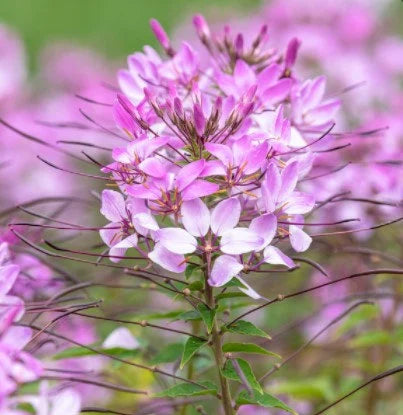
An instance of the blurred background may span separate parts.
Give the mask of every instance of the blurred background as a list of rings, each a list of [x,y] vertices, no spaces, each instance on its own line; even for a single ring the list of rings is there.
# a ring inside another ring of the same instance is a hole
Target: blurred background
[[[120,0],[116,1],[102,0],[74,0],[58,2],[56,7],[54,0],[22,0],[17,2],[13,1],[0,1],[0,21],[9,25],[17,30],[21,36],[26,46],[29,58],[29,67],[35,70],[38,66],[38,53],[52,41],[65,41],[89,47],[109,57],[122,62],[126,56],[146,44],[156,46],[156,42],[149,28],[149,18],[156,18],[171,32],[175,26],[184,20],[185,16],[200,12],[204,12],[218,20],[229,13],[252,13],[263,2],[259,0],[177,0],[173,1],[157,0],[140,1],[136,0]]]
[[[149,18],[156,18],[176,38],[187,38],[190,16],[201,11],[211,23],[229,20],[242,27],[248,15],[258,14],[273,2],[260,0],[71,0],[67,1],[43,0],[1,0],[0,5],[0,25],[4,24],[17,33],[26,54],[27,81],[20,82],[12,99],[0,101],[0,115],[24,129],[55,142],[59,139],[87,139],[85,131],[75,135],[70,131],[44,129],[37,121],[83,121],[76,105],[85,109],[85,103],[73,99],[76,93],[108,102],[112,100],[111,91],[100,87],[102,82],[113,83],[115,70],[126,66],[126,57],[146,44],[159,48],[149,27]],[[401,363],[403,338],[401,326],[401,295],[392,306],[388,303],[375,312],[367,309],[354,315],[343,325],[315,345],[297,362],[298,368],[291,366],[274,385],[278,392],[300,402],[304,411],[327,403],[359,384],[361,379]],[[355,0],[350,3],[363,4],[370,9],[378,9],[375,14],[374,33],[365,38],[352,40],[350,55],[339,54],[340,59],[325,64],[313,62],[309,53],[317,53],[313,34],[304,28],[312,37],[303,38],[303,61],[305,73],[328,73],[333,92],[368,78],[369,82],[360,100],[351,100],[345,123],[358,124],[352,115],[357,107],[362,108],[362,122],[371,121],[384,95],[394,90],[396,97],[380,125],[397,123],[390,140],[398,151],[401,138],[401,111],[403,99],[395,85],[402,81],[403,65],[393,60],[403,49],[390,49],[382,55],[382,42],[376,41],[386,33],[385,40],[403,35],[403,2],[399,0]],[[258,322],[281,337],[274,345],[276,351],[285,350],[286,355],[292,353],[340,310],[329,310],[329,315],[322,314],[305,328],[302,323],[297,330],[286,331],[291,322],[299,322],[301,310],[308,314],[321,304],[332,304],[344,293],[341,288],[324,294],[323,298],[302,298],[289,307],[287,303],[259,316]],[[36,160],[37,146],[23,154],[22,145],[18,147],[21,162],[15,168],[15,178],[27,177],[23,188],[11,196],[5,186],[0,191],[0,207],[30,199],[41,184],[52,194],[63,194],[78,186],[90,187],[85,180],[69,182],[65,173],[58,175]],[[397,415],[402,408],[401,381],[391,380],[364,392],[328,414],[378,415],[380,409],[384,415]],[[296,279],[274,275],[260,284],[269,292],[289,292],[307,285],[325,281],[304,267]],[[401,236],[382,229],[376,236],[365,241],[368,246],[381,251],[388,245],[388,251],[399,257],[401,251]],[[333,250],[313,253],[311,257],[332,270],[333,277],[346,270],[345,256],[333,257]],[[384,288],[389,296],[402,290],[401,284],[391,285],[380,278],[375,280],[375,286],[356,283],[344,288],[349,295]],[[98,296],[107,298],[106,309],[109,313],[132,315],[133,309],[121,309],[121,296],[100,291]],[[362,260],[349,260],[349,270],[383,265],[379,257],[373,255]],[[312,24],[319,28],[317,34],[326,26],[330,34],[333,29],[332,17],[326,16],[327,11]],[[81,55],[68,54],[65,47],[51,47],[59,44],[81,47],[92,52],[84,60]],[[88,111],[107,125],[113,125],[109,115],[93,105]],[[0,148],[4,156],[3,144],[12,155],[16,145],[8,147],[5,130],[0,130]],[[281,39],[281,22],[272,21],[268,30],[274,32],[274,40]],[[34,164],[47,171],[40,180],[25,168]],[[348,34],[360,33],[359,19],[346,22]],[[281,16],[293,28],[293,13],[285,7]],[[340,24],[338,36],[341,52],[348,42]],[[340,8],[340,17],[348,2],[324,1],[327,5],[334,3],[334,8]],[[141,309],[144,299],[134,301],[129,294],[126,303]],[[133,381],[131,372],[118,374],[131,386]],[[103,336],[112,330],[108,324],[96,328]],[[363,210],[357,214],[370,222],[372,213]],[[118,395],[115,401],[124,408],[131,406]],[[398,196],[394,186],[383,193]],[[372,52],[379,43],[375,62],[371,62]],[[294,35],[294,30],[283,30],[287,39]],[[347,238],[340,241],[341,246],[356,242]],[[383,56],[388,56],[393,62],[381,65]],[[377,212],[374,219],[378,224],[384,217]],[[338,212],[334,215],[350,217],[352,213]],[[145,377],[134,381],[141,384],[150,381]],[[370,331],[368,336],[361,335],[364,328]],[[357,65],[351,60],[349,56],[357,56]],[[2,57],[0,48],[0,87]],[[162,308],[159,302],[149,307]],[[379,75],[370,73],[380,67]],[[310,4],[310,0],[301,0],[301,4]],[[384,197],[378,189],[375,197]],[[310,383],[306,382],[306,373],[310,374]],[[374,405],[371,396],[382,405]],[[60,88],[67,94],[56,94]],[[4,170],[7,181],[11,174]],[[305,23],[310,24],[308,11]],[[385,79],[385,72],[394,74]],[[351,183],[350,177],[346,176],[344,181]],[[246,30],[258,30],[249,26]],[[387,91],[381,95],[378,90]],[[20,143],[27,144],[19,137]],[[59,180],[63,180],[63,190]]]

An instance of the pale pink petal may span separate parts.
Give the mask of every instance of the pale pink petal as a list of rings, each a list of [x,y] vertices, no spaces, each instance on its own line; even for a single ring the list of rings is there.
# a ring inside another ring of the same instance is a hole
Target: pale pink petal
[[[239,88],[240,93],[246,92],[252,85],[256,83],[256,78],[255,73],[248,64],[241,59],[238,59],[235,65],[234,72],[234,76],[236,84]]]
[[[227,255],[222,255],[215,260],[208,282],[210,286],[219,287],[224,285],[237,275],[243,270],[243,264],[239,263],[237,259],[231,256]]]
[[[281,251],[276,247],[272,246],[268,246],[264,251],[263,255],[264,259],[265,262],[270,264],[277,265],[284,265],[288,267],[289,268],[293,268],[296,266],[292,259],[287,256]]]
[[[286,79],[282,79],[274,85],[268,88],[263,92],[262,97],[262,101],[265,103],[275,104],[281,102],[289,95],[293,81],[288,78],[284,78]]]
[[[340,100],[333,100],[323,104],[309,111],[306,117],[305,116],[305,121],[313,125],[320,125],[325,123],[333,119],[340,107]]]
[[[131,248],[136,247],[138,242],[138,238],[136,234],[133,234],[120,241],[119,241],[110,248],[109,252],[110,258],[109,256],[110,261],[115,262],[115,263],[121,261],[126,253],[127,249]]]
[[[206,143],[205,146],[206,150],[208,151],[217,158],[227,167],[232,166],[233,164],[233,157],[231,149],[227,146],[222,144],[208,143]]]
[[[122,194],[116,191],[110,190],[103,190],[102,195],[102,202],[101,213],[109,220],[113,222],[120,222],[122,219],[127,217],[125,202]]]
[[[183,201],[186,201],[210,195],[218,191],[219,189],[219,185],[204,180],[196,179],[182,191],[182,197]]]
[[[139,343],[129,330],[125,327],[119,327],[111,332],[105,340],[101,346],[106,349],[119,348],[131,350],[137,349],[139,347]]]
[[[198,178],[203,170],[205,163],[205,159],[201,159],[190,163],[181,168],[179,172],[176,177],[176,186],[180,191],[184,189],[196,179]]]
[[[67,415],[65,414],[74,415],[79,415],[81,407],[81,399],[79,394],[73,389],[65,389],[58,393],[52,400],[53,402],[52,409],[49,415]]]
[[[180,228],[170,227],[166,228],[160,229],[156,232],[156,237],[159,243],[167,249],[172,252],[178,254],[184,254],[191,253],[195,251],[197,247],[197,241],[194,236],[185,230]]]
[[[139,164],[139,168],[145,173],[150,176],[159,178],[163,177],[166,173],[166,168],[164,165],[158,158],[154,157],[151,157],[144,160],[144,161]]]
[[[278,169],[274,163],[270,163],[268,167],[265,175],[265,179],[261,187],[263,203],[267,212],[274,212],[276,208],[277,201],[281,186],[281,177]]]
[[[277,229],[277,217],[273,214],[265,214],[253,219],[250,224],[249,229],[256,233],[258,235],[263,238],[263,242],[261,246],[255,250],[257,251],[262,249],[270,244],[276,233]]]
[[[283,209],[284,212],[291,215],[300,214],[305,214],[311,211],[315,204],[315,200],[314,196],[307,194],[298,192],[294,192],[288,199]]]
[[[266,161],[267,154],[269,149],[269,145],[267,141],[266,141],[261,144],[253,149],[249,152],[246,159],[247,161],[247,165],[243,172],[246,174],[251,174],[262,168],[262,167]]]
[[[239,290],[248,296],[254,299],[259,299],[263,297],[255,291],[251,286],[244,281],[241,277],[237,276],[236,278],[242,283],[244,287],[238,287]]]
[[[326,86],[326,76],[319,76],[312,81],[309,90],[308,94],[304,98],[304,106],[305,112],[319,105],[324,95],[325,90]]]
[[[203,200],[197,198],[192,200],[183,202],[181,210],[182,218],[182,222],[187,231],[192,235],[200,237],[205,236],[209,229],[210,225],[210,213],[206,205],[201,201]]]
[[[266,86],[271,85],[276,81],[278,80],[281,74],[282,70],[281,66],[277,64],[272,64],[267,67],[261,72],[259,73],[258,78],[258,85],[264,85]]]
[[[225,175],[226,173],[226,169],[223,163],[219,160],[211,160],[206,162],[205,166],[200,176],[201,177],[206,177],[216,175]]]
[[[10,291],[14,284],[17,278],[20,271],[20,267],[18,265],[14,264],[9,264],[11,265],[7,265],[0,267],[0,297],[6,294]]]
[[[214,234],[220,236],[226,231],[233,228],[238,224],[241,212],[241,204],[237,198],[230,198],[220,202],[213,210],[211,216],[211,228]]]
[[[297,184],[298,178],[298,162],[294,161],[291,163],[287,164],[283,171],[281,175],[282,182],[281,187],[279,194],[279,202],[285,201],[288,197],[294,190]]]
[[[100,234],[101,238],[106,245],[111,246],[115,244],[121,240],[121,237],[119,236],[121,227],[119,223],[110,223],[102,229],[100,230]]]
[[[171,272],[177,273],[181,273],[185,271],[186,267],[185,257],[183,255],[175,254],[171,252],[165,248],[159,243],[157,243],[154,248],[154,250],[149,253],[148,256],[153,262],[159,265],[163,268]]]
[[[294,225],[290,225],[289,228],[289,232],[290,242],[295,251],[299,252],[303,252],[307,250],[312,242],[312,238],[305,232],[299,227]]]
[[[146,235],[148,230],[150,230],[155,231],[159,229],[159,226],[155,219],[151,214],[147,213],[139,213],[133,216],[133,224],[136,229],[140,234],[145,235]]]
[[[259,235],[252,231],[246,228],[236,228],[225,231],[222,235],[220,243],[220,247],[221,251],[227,254],[232,254],[234,255],[241,254],[255,250],[262,246],[264,240]]]

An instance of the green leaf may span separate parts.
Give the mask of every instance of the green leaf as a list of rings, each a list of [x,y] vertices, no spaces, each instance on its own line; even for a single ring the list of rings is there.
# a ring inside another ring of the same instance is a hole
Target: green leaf
[[[363,322],[373,319],[379,314],[379,307],[375,305],[369,304],[364,304],[358,309],[353,311],[345,320],[339,327],[337,331],[339,335],[341,335],[349,331],[349,330]]]
[[[269,408],[277,408],[282,409],[292,414],[297,415],[297,412],[288,406],[283,402],[275,397],[265,392],[261,393],[257,391],[253,391],[253,396],[250,396],[247,391],[242,391],[236,399],[236,404],[240,406],[243,405],[253,404]]]
[[[183,383],[177,384],[165,390],[154,395],[156,397],[169,397],[173,398],[181,396],[196,396],[201,395],[212,394],[212,395],[216,394],[218,389],[216,385],[209,381],[198,382],[204,387],[191,383]]]
[[[238,352],[258,354],[262,354],[272,356],[281,359],[281,356],[273,352],[267,350],[255,344],[251,343],[227,343],[222,346],[223,353],[224,352]]]
[[[177,360],[181,357],[182,354],[184,349],[184,345],[181,343],[171,343],[161,349],[157,355],[150,361],[151,364],[156,365],[163,363],[168,363],[173,362]]]
[[[249,364],[246,360],[237,357],[236,361],[238,362],[239,366],[243,373],[248,383],[251,388],[256,390],[260,393],[263,393],[261,386],[257,380]],[[243,383],[235,368],[232,359],[228,359],[222,371],[223,376],[229,379]]]
[[[184,313],[184,312],[183,308],[182,310],[175,310],[164,313],[156,313],[142,314],[137,316],[138,320],[152,320],[169,319],[173,319]]]
[[[192,291],[202,291],[204,287],[203,283],[200,281],[195,281],[188,285],[188,288]]]
[[[77,346],[64,350],[57,354],[53,356],[53,360],[59,360],[63,359],[80,357],[91,356],[95,355],[99,356],[98,352],[87,349],[83,347]],[[104,353],[122,358],[129,358],[134,357],[139,354],[139,349],[132,350],[121,348],[115,347],[117,348],[103,349],[99,349]]]
[[[322,377],[324,378],[309,378],[309,382],[305,379],[299,380],[282,382],[273,386],[273,392],[280,394],[286,394],[291,396],[296,399],[307,400],[332,400],[335,398],[334,393],[334,389],[331,383],[328,378]]]
[[[185,275],[186,279],[189,279],[195,270],[196,271],[199,267],[199,265],[193,264],[188,264],[185,271]]]
[[[249,335],[267,338],[270,339],[271,337],[266,333],[262,330],[260,329],[250,322],[242,320],[240,320],[236,322],[235,323],[225,327],[225,331],[226,330],[233,333],[237,333],[245,335]]]
[[[192,357],[196,352],[198,350],[202,347],[208,342],[195,337],[189,337],[189,338],[185,344],[184,348],[180,365],[181,370]]]
[[[197,308],[207,328],[208,333],[210,333],[212,329],[216,312],[216,309],[212,309],[208,308],[205,304],[201,303],[202,304],[199,304]]]
[[[241,292],[226,292],[219,294],[216,297],[217,302],[218,301],[228,299],[244,297],[247,297],[247,295]]]
[[[386,331],[382,330],[371,330],[359,335],[352,339],[348,342],[348,346],[355,348],[358,347],[369,347],[379,345],[383,345],[388,344],[393,342],[394,338],[392,334]]]
[[[177,319],[186,321],[195,320],[201,320],[201,316],[199,312],[195,310],[190,311],[184,312],[176,316],[177,318]]]

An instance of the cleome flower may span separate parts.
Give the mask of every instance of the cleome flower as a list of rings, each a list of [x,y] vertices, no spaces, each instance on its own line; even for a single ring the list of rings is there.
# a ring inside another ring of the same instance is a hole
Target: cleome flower
[[[115,122],[128,141],[124,147],[121,141],[112,153],[113,162],[103,169],[117,185],[119,191],[104,190],[101,213],[112,222],[101,229],[101,237],[108,246],[111,261],[123,259],[127,248],[133,248],[147,261],[175,273],[183,273],[189,264],[197,265],[204,273],[206,281],[213,287],[223,286],[233,278],[242,278],[254,271],[261,271],[273,265],[291,268],[296,266],[286,251],[292,249],[299,252],[309,249],[311,238],[303,229],[304,216],[314,208],[315,196],[299,191],[299,182],[309,171],[315,158],[313,148],[318,132],[325,135],[339,106],[339,100],[325,98],[326,79],[322,76],[311,80],[300,80],[294,66],[301,43],[297,38],[291,39],[283,53],[267,45],[267,26],[262,26],[255,39],[247,42],[242,34],[232,35],[230,27],[225,27],[222,35],[212,34],[203,16],[196,16],[193,21],[203,49],[185,42],[176,47],[158,22],[152,20],[151,27],[167,57],[160,57],[156,51],[148,47],[128,57],[128,69],[118,74],[120,89],[114,109]],[[246,290],[253,296],[253,290],[245,283]]]

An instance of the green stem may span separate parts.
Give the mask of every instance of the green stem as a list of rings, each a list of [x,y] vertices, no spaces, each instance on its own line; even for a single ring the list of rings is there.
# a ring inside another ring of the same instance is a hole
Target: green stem
[[[222,403],[225,415],[233,415],[234,411],[233,410],[230,390],[228,380],[223,376],[221,371],[224,365],[224,356],[222,350],[222,346],[221,337],[219,333],[218,326],[215,320],[212,329],[212,347],[216,363],[219,379],[220,379]],[[207,282],[208,278],[208,271],[205,274],[205,295],[206,301],[210,308],[214,309],[215,305],[215,301],[212,288]]]

